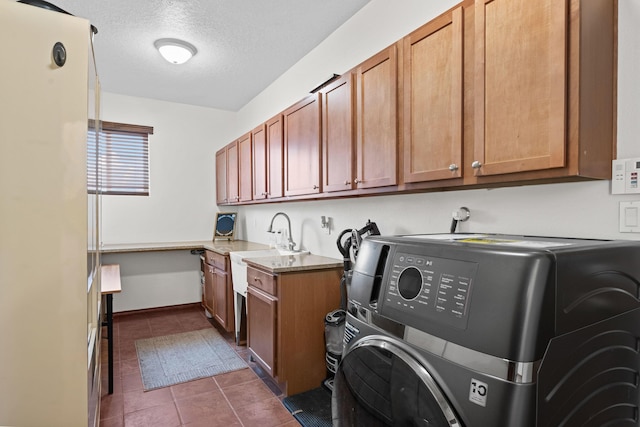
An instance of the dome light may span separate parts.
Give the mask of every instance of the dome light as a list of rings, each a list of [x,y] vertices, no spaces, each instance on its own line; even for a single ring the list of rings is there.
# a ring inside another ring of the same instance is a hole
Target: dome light
[[[164,59],[173,64],[182,64],[186,62],[197,53],[197,49],[191,44],[181,40],[169,38],[164,38],[156,41],[154,44]]]

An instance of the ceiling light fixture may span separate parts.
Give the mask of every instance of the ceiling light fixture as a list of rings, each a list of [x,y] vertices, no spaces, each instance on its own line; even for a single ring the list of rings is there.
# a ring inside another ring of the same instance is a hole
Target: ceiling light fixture
[[[166,38],[155,40],[154,45],[158,50],[165,60],[173,64],[182,64],[186,62],[197,53],[197,49],[189,43],[178,39]]]

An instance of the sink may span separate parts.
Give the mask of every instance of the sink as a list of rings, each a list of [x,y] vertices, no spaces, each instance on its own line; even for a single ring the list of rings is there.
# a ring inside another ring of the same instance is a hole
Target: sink
[[[284,256],[295,255],[308,254],[309,252],[310,251],[302,250],[289,250],[283,249],[277,248],[279,249],[275,249],[278,253],[279,255]],[[244,257],[247,258],[249,257]]]
[[[276,248],[272,249],[230,252],[232,278],[234,291],[246,297],[247,279],[247,266],[242,260],[246,258],[256,258],[282,255]]]
[[[309,251],[293,250],[270,248],[270,249],[246,251],[234,251],[230,252],[231,268],[232,279],[234,294],[234,305],[236,332],[236,337],[238,337],[241,315],[242,299],[246,296],[248,283],[247,282],[247,266],[243,259],[248,258],[256,258],[267,257],[296,255],[309,253]]]

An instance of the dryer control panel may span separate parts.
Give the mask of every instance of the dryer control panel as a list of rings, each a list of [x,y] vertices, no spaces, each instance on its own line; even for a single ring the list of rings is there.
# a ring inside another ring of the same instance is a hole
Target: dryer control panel
[[[478,263],[434,257],[421,254],[414,254],[398,251],[394,255],[388,271],[387,282],[379,309],[381,315],[400,320],[417,327],[421,321],[434,321],[466,330],[471,293],[478,266]]]

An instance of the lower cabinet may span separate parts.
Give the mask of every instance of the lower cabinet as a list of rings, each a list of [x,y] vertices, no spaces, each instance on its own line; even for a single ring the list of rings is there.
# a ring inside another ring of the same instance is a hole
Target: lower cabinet
[[[230,261],[228,256],[223,255],[207,250],[205,252],[204,279],[202,305],[225,330],[229,332],[234,331],[233,298],[233,287],[230,272]]]
[[[213,316],[214,310],[213,284],[215,275],[215,268],[208,264],[204,264],[204,281],[202,297],[202,304],[205,309]]]
[[[340,291],[339,287],[342,269],[338,268],[287,272],[275,274],[249,266],[247,272],[248,287],[247,298],[248,347],[253,360],[274,378],[285,395],[292,395],[318,387],[326,377],[324,330],[324,319],[327,313],[340,307]]]
[[[250,338],[249,347],[252,355],[269,375],[275,377],[276,348],[275,346],[276,340],[277,298],[253,287],[249,287],[247,294],[248,305],[251,314],[248,318],[248,326],[250,333]]]

